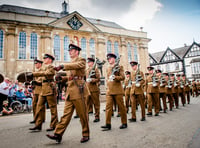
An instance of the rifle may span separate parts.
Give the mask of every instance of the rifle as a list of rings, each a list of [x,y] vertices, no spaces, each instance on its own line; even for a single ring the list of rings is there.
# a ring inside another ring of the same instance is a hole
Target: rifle
[[[156,73],[155,70],[152,77],[153,85],[152,83],[153,87],[156,87],[158,82],[158,78],[156,77]]]
[[[170,88],[172,87],[172,82],[170,76],[170,74],[168,72],[169,77],[168,75],[168,80],[167,85],[168,83],[167,87]]]
[[[114,68],[113,66],[112,72],[109,78],[109,81],[113,81],[115,78],[115,74],[117,71],[118,73],[120,69],[119,64],[121,56],[121,54],[117,59],[116,57]]]
[[[135,76],[136,84],[135,86],[137,87],[140,87],[140,81],[143,80],[143,79],[140,73],[140,64],[138,64],[138,68],[136,72],[136,78]]]
[[[86,81],[89,82],[91,82],[94,77],[95,77],[96,73],[95,69],[96,69],[97,60],[99,60],[97,57],[94,63],[90,72],[89,73],[88,77]]]

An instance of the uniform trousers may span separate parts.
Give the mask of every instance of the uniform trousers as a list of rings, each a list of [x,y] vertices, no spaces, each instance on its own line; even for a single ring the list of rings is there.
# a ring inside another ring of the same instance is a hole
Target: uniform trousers
[[[190,101],[190,92],[189,91],[185,91],[185,93],[187,97],[187,102],[189,105]]]
[[[57,106],[57,101],[55,97],[53,96],[55,95],[50,95],[48,96],[39,96],[42,98],[39,98],[37,106],[36,121],[36,126],[41,126],[44,120],[43,117],[44,119],[43,115],[44,116],[43,112],[45,108],[45,105],[46,101],[48,102],[51,113],[51,117],[50,128],[55,128],[55,127],[58,122]]]
[[[127,116],[125,107],[123,99],[123,95],[106,95],[106,124],[111,124],[111,118],[113,111],[113,103],[115,99],[116,103],[118,106],[120,112],[121,120],[122,124],[127,124]]]
[[[89,92],[92,94],[88,97],[87,102],[87,109],[89,112],[89,107],[90,101],[92,101],[94,105],[95,111],[95,118],[98,118],[99,120],[100,116],[100,103],[99,96],[99,92]]]
[[[178,93],[172,93],[172,97],[173,96],[176,108],[178,108],[179,104],[179,98]]]
[[[186,92],[183,91],[179,92],[179,95],[181,98],[182,105],[185,105],[185,93]]]
[[[168,97],[169,103],[169,107],[171,111],[173,106],[173,101],[172,94],[166,94],[167,99]]]
[[[81,99],[78,99],[74,100],[66,100],[65,103],[63,116],[62,116],[60,121],[56,126],[55,130],[55,134],[61,135],[61,137],[64,133],[69,124],[73,114],[75,108],[77,113],[80,118],[80,120],[82,127],[82,136],[85,137],[89,137],[89,130],[88,115],[86,110],[86,106],[85,101],[84,101]]]
[[[39,98],[42,98],[38,95],[40,94],[34,94],[33,97],[32,105],[33,113],[34,121],[36,121],[36,114],[37,110],[36,112],[37,106],[37,105]],[[45,104],[43,109],[44,110],[40,113],[43,114],[43,121],[45,121]]]
[[[160,93],[159,96],[159,98],[162,98],[163,106],[164,111],[166,111],[167,107],[166,102],[166,93]],[[160,104],[160,109],[161,107],[161,102],[159,100]]]
[[[126,108],[127,113],[128,113],[130,104],[130,94],[125,94],[125,98]]]
[[[139,102],[141,109],[141,114],[142,118],[145,118],[145,108],[143,94],[134,94],[132,95],[131,96],[131,102],[132,116],[133,119],[136,119],[136,108],[137,102]]]
[[[151,113],[152,113],[152,104],[154,101],[154,110],[156,114],[158,114],[160,109],[159,106],[159,93],[149,93],[147,94],[148,102],[148,112]]]

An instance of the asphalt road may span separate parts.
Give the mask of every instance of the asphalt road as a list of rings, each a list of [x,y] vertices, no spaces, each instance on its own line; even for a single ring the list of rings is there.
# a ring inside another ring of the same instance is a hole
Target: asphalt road
[[[32,114],[26,113],[16,114],[9,116],[0,117],[0,148],[40,148],[47,147],[52,148],[57,147],[62,148],[75,148],[77,147],[88,148],[146,148],[200,148],[200,97],[196,98],[191,98],[191,104],[187,104],[184,108],[181,104],[179,109],[173,109],[173,111],[168,111],[167,114],[162,113],[158,116],[147,117],[145,122],[140,121],[141,116],[140,107],[137,113],[137,123],[128,123],[128,129],[118,129],[121,124],[121,119],[115,115],[112,119],[112,130],[106,132],[101,131],[100,126],[105,124],[105,113],[103,110],[105,107],[105,102],[101,103],[101,121],[98,123],[93,123],[94,115],[89,115],[90,133],[90,141],[86,143],[81,144],[80,140],[82,136],[81,133],[81,127],[79,119],[72,119],[70,123],[63,136],[62,144],[57,144],[53,141],[44,136],[48,133],[45,129],[49,127],[50,113],[47,109],[46,117],[46,121],[43,125],[41,132],[31,132],[27,129],[34,126],[28,123],[32,120]],[[63,113],[64,102],[62,102],[58,106],[59,120]],[[131,113],[128,114],[128,119],[131,118]]]

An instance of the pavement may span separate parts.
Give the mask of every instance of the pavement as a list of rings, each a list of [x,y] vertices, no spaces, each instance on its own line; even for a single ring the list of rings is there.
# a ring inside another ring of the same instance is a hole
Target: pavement
[[[94,115],[89,115],[90,135],[90,140],[86,143],[79,143],[82,136],[82,132],[81,125],[79,119],[72,118],[70,123],[63,136],[62,144],[57,144],[53,141],[47,138],[45,134],[53,134],[53,132],[46,132],[46,130],[49,126],[50,118],[50,112],[51,111],[47,110],[46,117],[46,122],[43,124],[41,132],[32,132],[28,130],[29,128],[35,126],[29,123],[32,119],[32,113],[27,113],[15,114],[10,116],[6,116],[0,117],[0,148],[10,148],[14,147],[27,148],[40,148],[47,147],[52,148],[56,147],[63,148],[70,148],[74,147],[91,148],[95,147],[96,148],[133,148],[131,147],[141,148],[200,148],[200,120],[199,116],[200,110],[200,97],[196,98],[191,98],[191,103],[184,107],[180,105],[179,109],[173,109],[173,111],[168,111],[166,114],[161,112],[159,116],[146,117],[146,122],[140,121],[141,116],[140,107],[136,114],[137,118],[137,122],[133,123],[128,123],[128,129],[118,129],[121,124],[121,118],[116,117],[117,113],[112,118],[112,129],[104,133],[100,127],[105,124],[105,112],[102,110],[105,109],[105,102],[101,102],[101,121],[97,123],[93,123]],[[63,113],[64,102],[60,102],[58,106],[58,112],[59,120]],[[131,118],[131,113],[127,113],[127,119]]]

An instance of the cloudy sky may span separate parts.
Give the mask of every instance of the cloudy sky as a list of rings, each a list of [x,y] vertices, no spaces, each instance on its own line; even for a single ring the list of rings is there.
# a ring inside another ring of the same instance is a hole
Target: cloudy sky
[[[149,45],[149,51],[150,53],[164,50],[168,47],[172,48],[178,48],[184,46],[184,44],[190,45],[194,41],[200,43],[200,0],[69,0],[69,12],[78,11],[82,16],[88,17],[102,19],[115,22],[124,27],[128,29],[135,30],[141,30],[139,29],[142,25],[144,31],[148,33],[148,38],[152,39]],[[62,9],[61,4],[64,0],[12,0],[1,0],[0,4],[8,4],[21,6],[39,9],[53,11],[57,12],[61,12]]]

